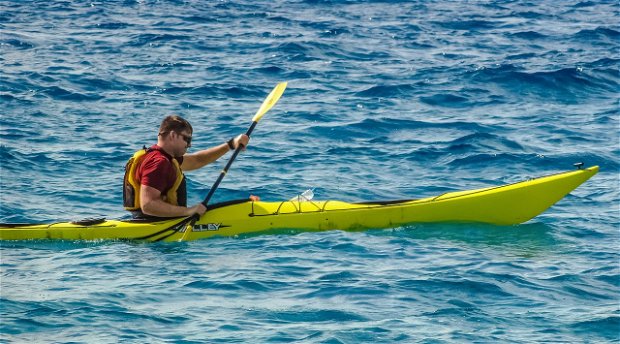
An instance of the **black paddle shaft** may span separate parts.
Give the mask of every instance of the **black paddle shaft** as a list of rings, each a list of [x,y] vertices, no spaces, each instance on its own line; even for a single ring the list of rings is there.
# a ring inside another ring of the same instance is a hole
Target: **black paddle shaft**
[[[201,203],[207,208],[208,203],[216,190],[227,173],[230,167],[243,147],[240,144],[236,149],[226,165],[220,174],[218,178],[211,188],[209,192],[205,198]],[[259,121],[253,121],[246,134],[249,137]]]

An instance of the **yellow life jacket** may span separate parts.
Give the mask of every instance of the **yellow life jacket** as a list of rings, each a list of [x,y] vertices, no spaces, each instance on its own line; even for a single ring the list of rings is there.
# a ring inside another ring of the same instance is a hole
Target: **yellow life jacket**
[[[145,147],[135,153],[128,161],[125,167],[123,194],[123,202],[125,210],[134,211],[140,211],[140,191],[141,185],[140,181],[136,179],[136,171],[144,159],[147,153],[151,152],[153,149]],[[185,177],[177,160],[173,158],[171,161],[176,171],[176,179],[172,187],[166,193],[163,198],[165,202],[173,205],[186,206],[187,204],[186,184]]]

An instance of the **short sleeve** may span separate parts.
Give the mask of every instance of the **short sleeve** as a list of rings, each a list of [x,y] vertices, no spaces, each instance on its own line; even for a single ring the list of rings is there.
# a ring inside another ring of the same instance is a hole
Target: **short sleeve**
[[[141,185],[145,185],[156,189],[163,193],[167,192],[170,187],[170,178],[175,179],[176,173],[171,163],[164,157],[154,157],[153,159],[149,159],[143,162],[141,177],[140,181]]]

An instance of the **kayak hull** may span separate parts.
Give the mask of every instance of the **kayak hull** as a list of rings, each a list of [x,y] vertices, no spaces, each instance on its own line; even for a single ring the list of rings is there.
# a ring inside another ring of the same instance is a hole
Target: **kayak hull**
[[[130,220],[87,220],[73,223],[31,224],[0,224],[0,240],[60,239],[65,240],[128,240],[161,241],[195,240],[218,236],[235,236],[272,230],[293,229],[303,231],[348,230],[359,230],[371,228],[389,228],[414,223],[483,223],[497,225],[513,225],[525,222],[540,214],[598,172],[598,165],[590,168],[561,173],[512,184],[473,190],[446,193],[438,196],[415,200],[366,203],[349,203],[338,201],[300,201],[266,202],[238,201],[213,206],[190,228],[188,218],[177,218],[158,221]]]

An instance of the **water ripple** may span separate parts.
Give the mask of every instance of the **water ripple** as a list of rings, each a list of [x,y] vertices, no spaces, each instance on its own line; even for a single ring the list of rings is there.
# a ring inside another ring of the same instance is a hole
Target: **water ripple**
[[[312,343],[439,342],[618,342],[620,292],[618,190],[618,94],[620,75],[618,52],[617,1],[459,2],[302,0],[293,2],[237,1],[198,2],[112,1],[102,2],[6,1],[0,14],[0,189],[0,217],[3,222],[46,222],[96,216],[125,217],[119,192],[125,161],[136,149],[154,142],[161,117],[174,112],[189,118],[195,127],[193,151],[221,143],[244,130],[272,85],[288,79],[288,91],[257,127],[247,151],[241,154],[214,197],[219,201],[246,197],[251,192],[269,200],[287,199],[312,186],[317,198],[353,201],[425,197],[456,190],[498,185],[574,168],[575,161],[602,167],[599,174],[540,216],[522,226],[506,227],[454,224],[426,224],[360,232],[301,233],[291,228],[272,233],[186,243],[154,244],[110,242],[5,242],[0,245],[0,342],[308,342]],[[190,201],[197,202],[207,193],[226,158],[189,176]]]

